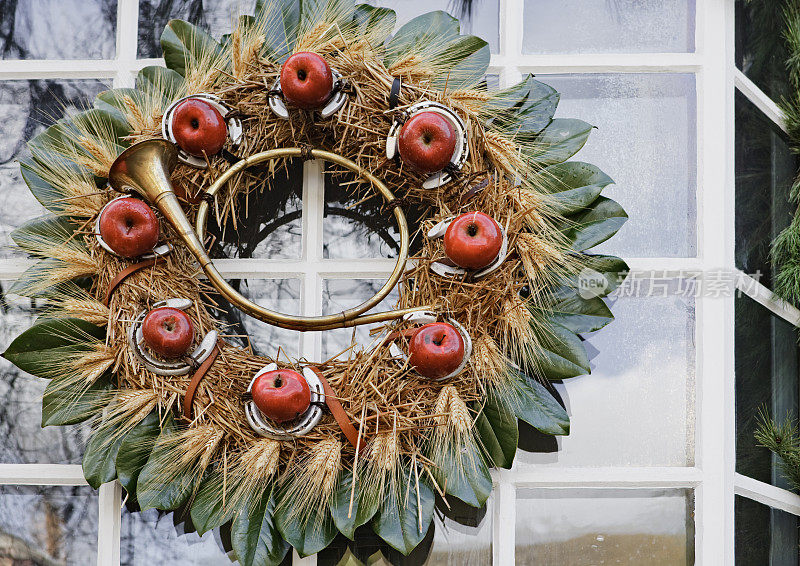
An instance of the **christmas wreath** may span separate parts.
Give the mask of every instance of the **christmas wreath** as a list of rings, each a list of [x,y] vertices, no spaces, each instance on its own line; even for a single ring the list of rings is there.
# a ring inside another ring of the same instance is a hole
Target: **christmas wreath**
[[[394,11],[346,1],[265,0],[219,42],[185,21],[170,21],[161,38],[166,67],[146,67],[139,73],[135,87],[101,92],[92,108],[57,123],[29,142],[32,157],[20,165],[31,192],[51,213],[14,231],[14,242],[38,260],[14,285],[12,293],[46,299],[42,316],[3,353],[22,370],[50,380],[43,398],[43,426],[93,422],[83,461],[84,476],[93,487],[116,478],[140,509],[179,510],[201,533],[223,525],[241,564],[278,564],[292,545],[303,556],[323,550],[339,532],[352,539],[357,528],[367,524],[389,545],[406,555],[426,536],[435,508],[455,498],[472,507],[483,507],[493,487],[489,467],[511,468],[519,441],[518,418],[547,435],[567,435],[570,420],[551,383],[590,372],[580,334],[600,329],[614,318],[602,298],[619,284],[627,268],[619,258],[585,252],[615,234],[627,217],[620,205],[600,194],[612,180],[596,167],[569,159],[585,144],[592,126],[578,120],[553,118],[559,93],[530,76],[511,88],[489,93],[484,80],[490,57],[486,41],[460,33],[458,20],[441,11],[420,15],[395,31]],[[216,271],[206,249],[246,228],[250,197],[266,207],[309,158],[328,162],[327,175],[343,180],[353,199],[376,215],[395,217],[400,241],[394,273],[372,299],[334,316],[298,317],[270,311],[246,299]],[[284,361],[258,356],[227,332],[223,308],[235,308],[269,324],[301,331],[380,323],[372,344],[327,361]],[[395,287],[400,293],[395,311],[368,312]]]

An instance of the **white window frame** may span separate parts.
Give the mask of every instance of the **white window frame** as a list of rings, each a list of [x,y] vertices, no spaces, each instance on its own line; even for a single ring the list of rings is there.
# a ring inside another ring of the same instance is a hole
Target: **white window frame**
[[[633,270],[653,270],[675,276],[688,271],[722,269],[734,271],[734,88],[738,89],[781,128],[781,110],[734,66],[734,0],[696,0],[696,52],[678,53],[526,55],[522,53],[524,0],[500,0],[499,53],[492,55],[489,73],[499,75],[501,86],[510,86],[528,72],[543,75],[577,73],[693,73],[697,81],[697,256],[692,258],[626,258]],[[521,487],[552,488],[683,488],[695,490],[695,555],[698,565],[734,564],[734,493],[800,515],[800,495],[735,474],[734,353],[734,298],[699,297],[696,307],[697,354],[695,466],[685,467],[567,467],[494,471],[492,531],[493,564],[514,565],[516,488]],[[303,208],[303,257],[299,260],[223,260],[216,263],[228,277],[297,278],[302,281],[301,314],[314,315],[321,311],[323,280],[334,278],[384,278],[394,266],[393,260],[373,259],[346,261],[322,258],[323,182],[319,163],[307,162],[304,169]],[[139,0],[118,0],[116,58],[108,60],[42,60],[0,61],[0,80],[27,79],[112,79],[114,87],[130,87],[142,66],[163,64],[162,59],[137,59]],[[99,488],[98,566],[118,566],[122,488],[115,481]],[[0,464],[0,484],[37,485],[85,485],[80,465]],[[757,301],[795,325],[800,319],[800,311],[771,298],[770,291],[757,284],[742,286]],[[310,359],[321,358],[321,333],[304,333],[301,338],[300,353]],[[31,264],[27,259],[0,260],[0,280],[14,279]],[[316,557],[300,559],[295,555],[294,564],[316,565]]]

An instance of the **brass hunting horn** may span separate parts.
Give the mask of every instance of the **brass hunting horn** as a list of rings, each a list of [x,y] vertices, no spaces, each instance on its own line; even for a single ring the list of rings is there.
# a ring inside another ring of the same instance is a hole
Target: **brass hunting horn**
[[[222,174],[206,191],[207,196],[199,206],[196,222],[196,229],[192,227],[174,192],[171,181],[171,173],[177,163],[177,147],[165,139],[153,139],[137,143],[126,149],[111,166],[108,181],[113,190],[126,193],[136,192],[160,211],[195,258],[214,287],[232,304],[248,315],[273,325],[298,331],[323,330],[387,321],[430,307],[421,307],[368,314],[363,314],[378,304],[395,286],[403,273],[408,256],[409,232],[407,221],[399,206],[392,207],[400,231],[401,247],[394,269],[387,281],[375,295],[358,306],[335,314],[311,317],[293,316],[270,310],[256,304],[244,297],[227,282],[215,267],[203,244],[209,209],[209,200],[236,174],[253,165],[273,159],[306,156],[302,148],[275,149],[255,154],[239,161]],[[394,196],[384,183],[352,161],[336,154],[316,149],[310,151],[310,157],[332,162],[357,174],[369,182],[383,197],[386,202],[393,202]]]

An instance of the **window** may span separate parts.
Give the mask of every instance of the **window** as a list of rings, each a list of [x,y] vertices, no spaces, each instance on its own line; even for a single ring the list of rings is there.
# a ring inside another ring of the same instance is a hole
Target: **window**
[[[442,8],[467,17],[465,27],[491,42],[490,84],[507,87],[531,71],[563,93],[558,115],[580,118],[599,126],[577,158],[600,165],[618,183],[606,190],[628,210],[632,220],[603,250],[626,257],[635,275],[618,294],[614,310],[617,320],[598,336],[585,336],[594,352],[593,374],[557,385],[573,420],[571,436],[556,440],[521,427],[523,448],[514,469],[494,473],[495,490],[484,514],[457,510],[437,520],[429,557],[411,556],[405,564],[593,564],[601,561],[642,564],[734,564],[734,511],[739,549],[797,539],[794,516],[800,513],[800,500],[774,482],[772,461],[745,440],[749,409],[734,405],[734,385],[753,389],[752,397],[769,404],[776,388],[797,389],[797,356],[784,321],[800,321],[800,313],[769,299],[766,243],[785,217],[780,194],[796,167],[781,140],[774,65],[755,66],[745,39],[749,16],[735,0],[368,0],[396,8],[400,24],[421,12]],[[254,0],[39,0],[13,3],[0,16],[0,110],[4,134],[0,149],[0,285],[3,289],[30,264],[10,248],[9,230],[42,211],[23,186],[14,160],[25,154],[24,142],[63,112],[83,106],[104,88],[131,86],[140,67],[160,63],[158,38],[165,23],[175,16],[208,25],[216,36],[230,30],[234,10],[251,11]],[[38,427],[42,384],[0,360],[0,542],[7,534],[20,551],[74,564],[138,564],[226,564],[225,541],[186,532],[167,515],[131,513],[123,507],[121,487],[111,482],[96,492],[85,485],[80,467],[83,428],[42,429]],[[309,315],[331,312],[371,295],[393,267],[393,230],[351,210],[319,163],[305,163],[301,182],[281,196],[279,211],[250,219],[238,246],[218,232],[219,268],[253,300],[282,311]],[[352,342],[352,330],[302,334],[271,328],[233,313],[230,320],[251,335],[256,349],[271,354],[279,343],[287,355],[317,359],[337,354]],[[696,291],[698,273],[750,274],[759,269],[767,276],[759,282],[736,278],[747,297]],[[5,296],[0,324],[3,346],[33,319],[31,302]],[[295,564],[336,564],[347,551],[343,543],[317,557],[289,559]],[[750,333],[761,349],[734,350]],[[766,178],[768,186],[743,173],[741,165]],[[777,125],[773,132],[751,126],[757,122]],[[379,548],[377,541],[364,538],[358,545]],[[752,188],[770,186],[770,196]],[[759,517],[771,517],[768,530]]]

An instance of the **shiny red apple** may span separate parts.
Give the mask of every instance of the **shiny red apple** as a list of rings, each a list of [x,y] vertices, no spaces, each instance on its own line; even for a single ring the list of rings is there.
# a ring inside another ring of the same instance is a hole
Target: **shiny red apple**
[[[491,216],[478,211],[462,214],[450,223],[444,235],[444,247],[445,253],[450,260],[458,266],[467,269],[480,269],[489,265],[498,257],[503,241],[503,235],[499,225]]]
[[[465,351],[464,341],[460,333],[451,324],[443,322],[436,322],[423,325],[412,336],[409,346],[409,363],[419,373],[425,377],[435,379],[445,377],[457,369],[463,360]]]
[[[199,157],[216,155],[222,148],[227,140],[228,130],[224,118],[217,108],[205,100],[198,98],[188,98],[179,104],[175,109],[172,116],[172,132],[178,146],[191,155]]]
[[[251,388],[252,397],[255,404],[262,413],[275,422],[281,423],[293,420],[306,411],[310,404],[311,394],[309,386],[303,375],[295,371],[287,369],[280,369],[263,373],[257,377]]]
[[[169,307],[160,307],[150,311],[145,317],[142,323],[142,334],[147,345],[156,353],[166,358],[176,358],[186,354],[194,339],[194,329],[191,320],[186,313],[181,310]]]
[[[282,65],[280,76],[280,87],[286,101],[292,105],[305,109],[317,109],[323,107],[330,98],[333,90],[333,75],[329,65],[320,55],[312,52],[298,52],[289,57]]]
[[[115,253],[127,258],[133,258],[152,251],[158,242],[159,236],[159,221],[151,207],[145,202],[137,198],[126,197],[111,201],[102,211],[99,222],[99,233],[103,240]]]
[[[432,112],[421,112],[412,116],[401,128],[398,141],[398,148],[402,160],[423,173],[433,173],[441,170],[450,163],[456,147],[457,139],[455,130],[451,122],[438,113]]]

